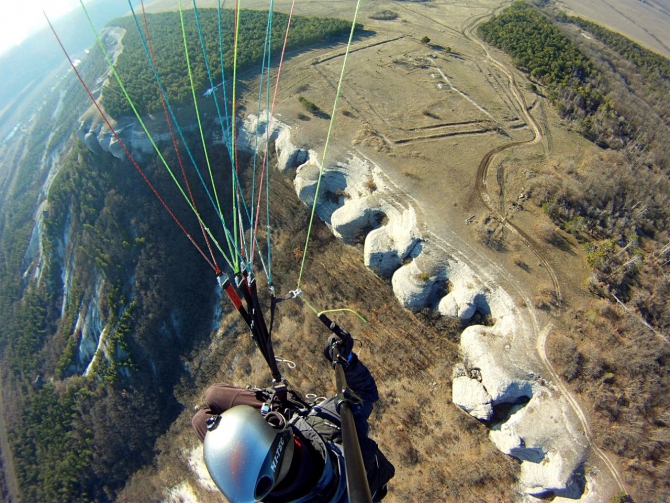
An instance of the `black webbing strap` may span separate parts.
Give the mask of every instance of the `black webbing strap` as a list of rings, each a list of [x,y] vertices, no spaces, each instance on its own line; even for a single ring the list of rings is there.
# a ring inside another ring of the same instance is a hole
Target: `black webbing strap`
[[[274,353],[270,334],[267,328],[258,297],[256,280],[253,279],[248,283],[249,287],[253,309],[252,314],[254,319],[254,323],[260,343],[259,347],[267,362],[272,374],[273,379],[277,382],[281,380],[281,376]]]
[[[230,281],[230,279],[222,274],[220,274],[217,278],[220,285],[236,309],[240,314],[248,326],[251,324],[251,320],[247,311],[242,304],[241,300],[237,292]]]
[[[325,314],[322,313],[317,316],[327,328],[341,339],[344,340],[351,338],[351,334],[346,330],[328,318]]]

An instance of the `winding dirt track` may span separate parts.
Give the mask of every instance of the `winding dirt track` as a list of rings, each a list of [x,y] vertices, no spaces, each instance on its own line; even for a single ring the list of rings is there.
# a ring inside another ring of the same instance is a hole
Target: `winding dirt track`
[[[477,44],[485,51],[487,59],[509,78],[510,90],[515,98],[534,134],[533,140],[528,141],[514,142],[500,146],[488,152],[482,159],[478,167],[473,195],[478,197],[491,213],[495,214],[505,227],[521,239],[542,264],[545,268],[551,279],[557,302],[561,304],[562,298],[559,281],[553,269],[547,259],[543,256],[534,240],[523,231],[500,214],[492,203],[487,191],[487,184],[488,170],[496,155],[506,150],[521,146],[532,146],[542,141],[542,133],[537,123],[528,110],[524,96],[519,91],[513,74],[501,63],[492,57],[485,45],[472,35],[471,30],[481,21],[490,16],[491,13],[474,18],[464,29],[462,34],[472,42]]]
[[[508,77],[511,91],[517,101],[534,133],[534,138],[526,142],[515,142],[495,148],[486,154],[481,161],[478,168],[475,189],[475,194],[489,210],[497,216],[506,227],[521,239],[541,262],[551,277],[557,299],[561,303],[560,284],[551,266],[532,239],[498,212],[492,203],[487,191],[486,180],[489,168],[496,155],[505,150],[519,146],[529,146],[534,145],[542,141],[542,133],[535,120],[530,113],[524,98],[517,86],[513,73],[503,64],[493,58],[487,48],[479,39],[472,35],[472,31],[478,23],[492,14],[493,10],[485,15],[474,18],[463,30],[463,35],[470,41],[479,45],[485,53],[488,60]],[[537,351],[543,364],[557,387],[566,399],[579,419],[586,439],[591,449],[607,468],[619,487],[620,491],[626,492],[624,483],[616,467],[603,451],[594,443],[593,434],[585,414],[577,401],[562,381],[547,356],[545,347],[547,337],[553,328],[550,323],[542,331],[533,317],[537,341]]]

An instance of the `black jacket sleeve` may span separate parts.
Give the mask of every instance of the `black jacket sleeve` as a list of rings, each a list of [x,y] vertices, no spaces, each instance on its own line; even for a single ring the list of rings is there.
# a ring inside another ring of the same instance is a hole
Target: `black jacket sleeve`
[[[333,334],[343,342],[348,357],[348,363],[345,368],[345,375],[349,388],[359,396],[364,402],[370,406],[379,399],[376,382],[367,367],[358,359],[357,355],[352,352],[353,344],[353,339],[349,332],[331,320],[323,313],[318,317],[329,329]],[[332,361],[332,355],[329,354],[328,345],[324,352],[324,356],[328,359]]]
[[[348,366],[345,370],[345,375],[349,388],[354,392],[365,402],[371,405],[379,399],[378,389],[374,378],[367,367],[360,361],[355,353],[352,353],[351,359]]]

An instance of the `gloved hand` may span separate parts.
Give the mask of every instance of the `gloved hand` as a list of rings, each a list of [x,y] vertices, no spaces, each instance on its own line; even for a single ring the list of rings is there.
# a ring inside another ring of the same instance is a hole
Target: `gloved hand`
[[[333,346],[338,343],[339,347],[340,355],[342,362],[346,367],[352,353],[354,342],[353,338],[347,333],[348,336],[343,339],[336,335],[331,335],[329,338],[327,343],[324,348],[323,352],[324,356],[328,361],[333,362]]]

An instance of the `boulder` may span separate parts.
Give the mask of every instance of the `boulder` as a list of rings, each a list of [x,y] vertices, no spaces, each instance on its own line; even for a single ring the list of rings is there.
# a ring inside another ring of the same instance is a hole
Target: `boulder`
[[[418,268],[414,260],[399,269],[393,274],[392,281],[393,292],[403,307],[407,308],[414,311],[418,311],[428,305],[435,284],[438,278],[435,276],[427,276]]]
[[[492,404],[509,403],[515,403],[524,398],[530,398],[533,394],[533,382],[527,380],[528,374],[524,375],[510,359],[511,344],[513,337],[513,333],[506,333],[497,329],[497,327],[488,327],[480,325],[474,325],[465,329],[461,336],[461,347],[464,357],[466,367],[472,369],[479,369],[481,376],[481,383],[491,397]]]
[[[491,398],[482,384],[478,381],[465,376],[460,376],[453,379],[452,386],[452,398],[453,402],[477,419],[484,421],[490,420],[493,414],[493,408],[491,404]]]
[[[321,180],[319,185],[320,166],[313,162],[309,162],[298,167],[294,184],[299,197],[308,207],[312,206],[318,184],[319,192],[316,208],[316,212],[320,219],[330,226],[333,213],[344,205],[350,198],[348,191],[348,179],[346,171],[337,166],[325,170],[321,175]]]
[[[270,125],[268,128],[268,116],[267,111],[263,110],[259,116],[252,114],[247,115],[242,125],[238,128],[237,141],[237,145],[240,150],[264,152],[269,141],[277,140],[280,133],[283,129],[288,129],[288,126],[274,119],[270,121]]]
[[[388,278],[399,268],[408,257],[418,254],[417,246],[420,241],[419,233],[416,224],[416,216],[412,208],[407,209],[401,212],[394,208],[389,208],[385,213],[387,217],[387,223],[382,227],[371,231],[366,237],[364,247],[364,264],[382,278]],[[404,281],[404,274],[397,281]],[[419,277],[422,272],[418,272]]]
[[[127,156],[124,149],[116,138],[117,137],[112,137],[109,142],[108,151],[115,157],[119,159],[123,159]],[[135,157],[140,157],[136,155]]]
[[[456,318],[463,320],[468,320],[473,317],[480,305],[486,304],[480,300],[483,296],[483,292],[471,286],[463,286],[459,285],[454,287],[449,294],[442,298],[438,306],[438,310],[441,315]]]
[[[318,180],[320,167],[317,163],[316,158],[310,158],[308,162],[298,167],[294,181],[294,187],[298,198],[310,209],[313,204],[316,191],[316,187]]]
[[[333,234],[340,239],[346,244],[354,244],[362,240],[362,233],[370,230],[376,226],[383,216],[383,212],[377,208],[372,207],[369,198],[361,198],[346,203],[335,211],[331,216],[331,225]]]
[[[573,487],[581,482],[576,475],[583,462],[587,447],[581,430],[572,426],[579,424],[570,406],[564,397],[551,394],[548,389],[543,388],[524,406],[517,406],[507,421],[492,428],[490,432],[490,439],[501,451],[522,460],[520,479],[527,493],[537,497],[551,493],[567,496],[572,493],[581,494],[583,488]]]
[[[99,142],[97,138],[97,134],[92,131],[90,131],[85,134],[84,138],[84,142],[86,146],[92,153],[97,154],[102,153],[102,149]]]

